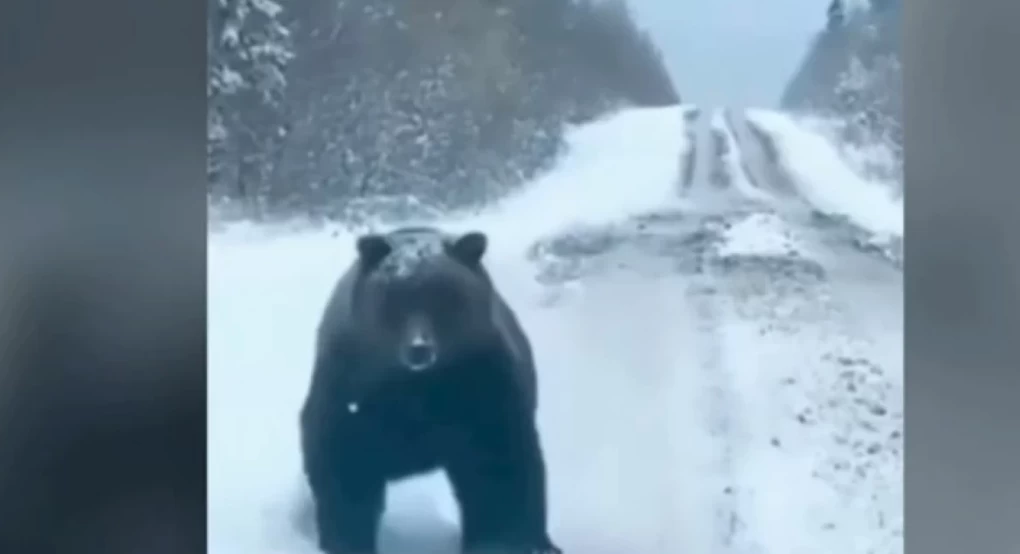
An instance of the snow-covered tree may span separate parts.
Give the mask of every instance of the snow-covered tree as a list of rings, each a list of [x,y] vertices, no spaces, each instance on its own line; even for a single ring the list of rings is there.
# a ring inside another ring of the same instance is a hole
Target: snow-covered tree
[[[843,0],[831,0],[831,1],[827,9],[827,25],[830,30],[840,27],[844,24],[846,16],[846,8]]]
[[[210,116],[213,147],[224,145],[212,158],[222,194],[259,200],[276,210],[335,217],[385,197],[386,206],[427,204],[440,209],[463,207],[489,200],[547,167],[561,149],[564,125],[589,120],[620,104],[661,105],[680,101],[655,49],[633,23],[623,1],[559,0],[304,0],[285,5],[289,19],[238,17],[238,2],[246,2],[253,14],[256,0],[233,0],[214,36],[227,38],[226,44],[243,44],[221,54],[213,71],[221,99]],[[284,44],[283,56],[238,60],[255,45]],[[249,32],[249,43],[230,39],[230,21],[242,36]],[[282,86],[241,86],[229,88],[235,83],[278,83]],[[282,77],[278,80],[258,78],[259,70]],[[266,132],[273,128],[286,130],[283,138]]]
[[[844,139],[862,143],[883,143],[891,147],[894,153],[899,154],[902,148],[902,67],[899,50],[902,5],[899,0],[839,0],[831,5],[840,4],[844,17],[839,26],[829,28],[821,33],[784,93],[782,104],[785,109],[813,112],[845,121]]]
[[[845,138],[858,142],[880,142],[890,145],[898,152],[902,144],[902,67],[898,56],[887,55],[874,56],[867,67],[857,58],[852,58],[847,69],[841,74],[835,90],[836,102],[833,109],[847,117],[851,135]]]
[[[284,95],[287,86],[286,69],[293,57],[291,34],[285,21],[283,7],[273,0],[209,0],[208,56],[209,60],[208,89],[208,175],[212,193],[255,198],[271,184],[272,158],[287,134]]]

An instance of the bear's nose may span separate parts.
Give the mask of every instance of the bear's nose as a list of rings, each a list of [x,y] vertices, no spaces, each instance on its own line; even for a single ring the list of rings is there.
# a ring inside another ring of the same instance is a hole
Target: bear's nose
[[[432,345],[425,343],[418,343],[410,345],[406,348],[404,353],[405,363],[409,369],[416,371],[420,371],[428,368],[436,362],[436,352]]]

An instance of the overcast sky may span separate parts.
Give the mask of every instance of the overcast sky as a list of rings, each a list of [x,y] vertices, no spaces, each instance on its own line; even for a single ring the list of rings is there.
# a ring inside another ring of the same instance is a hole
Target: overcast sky
[[[799,64],[814,34],[823,28],[828,0],[629,0],[638,23],[650,32],[661,50],[684,102],[718,106],[752,106],[775,107],[786,83]]]

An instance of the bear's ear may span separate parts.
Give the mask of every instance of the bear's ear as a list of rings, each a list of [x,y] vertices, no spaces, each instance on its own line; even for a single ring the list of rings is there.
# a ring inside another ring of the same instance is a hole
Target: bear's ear
[[[482,260],[487,249],[487,237],[483,232],[474,231],[463,234],[452,242],[449,247],[448,252],[457,260],[470,266],[479,264]]]
[[[380,262],[392,251],[392,247],[389,242],[384,236],[377,234],[368,234],[362,236],[357,239],[356,246],[360,261],[364,267],[370,268],[374,267]]]

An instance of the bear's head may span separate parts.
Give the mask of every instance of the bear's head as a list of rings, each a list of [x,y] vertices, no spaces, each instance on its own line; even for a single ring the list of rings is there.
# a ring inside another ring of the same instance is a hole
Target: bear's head
[[[417,372],[438,368],[487,344],[495,332],[492,314],[495,293],[482,261],[487,248],[487,236],[480,232],[470,232],[454,237],[429,229],[411,229],[385,234],[370,234],[359,237],[356,243],[360,275],[360,281],[354,299],[358,327],[364,335],[362,344],[368,344],[375,357],[384,363]]]

